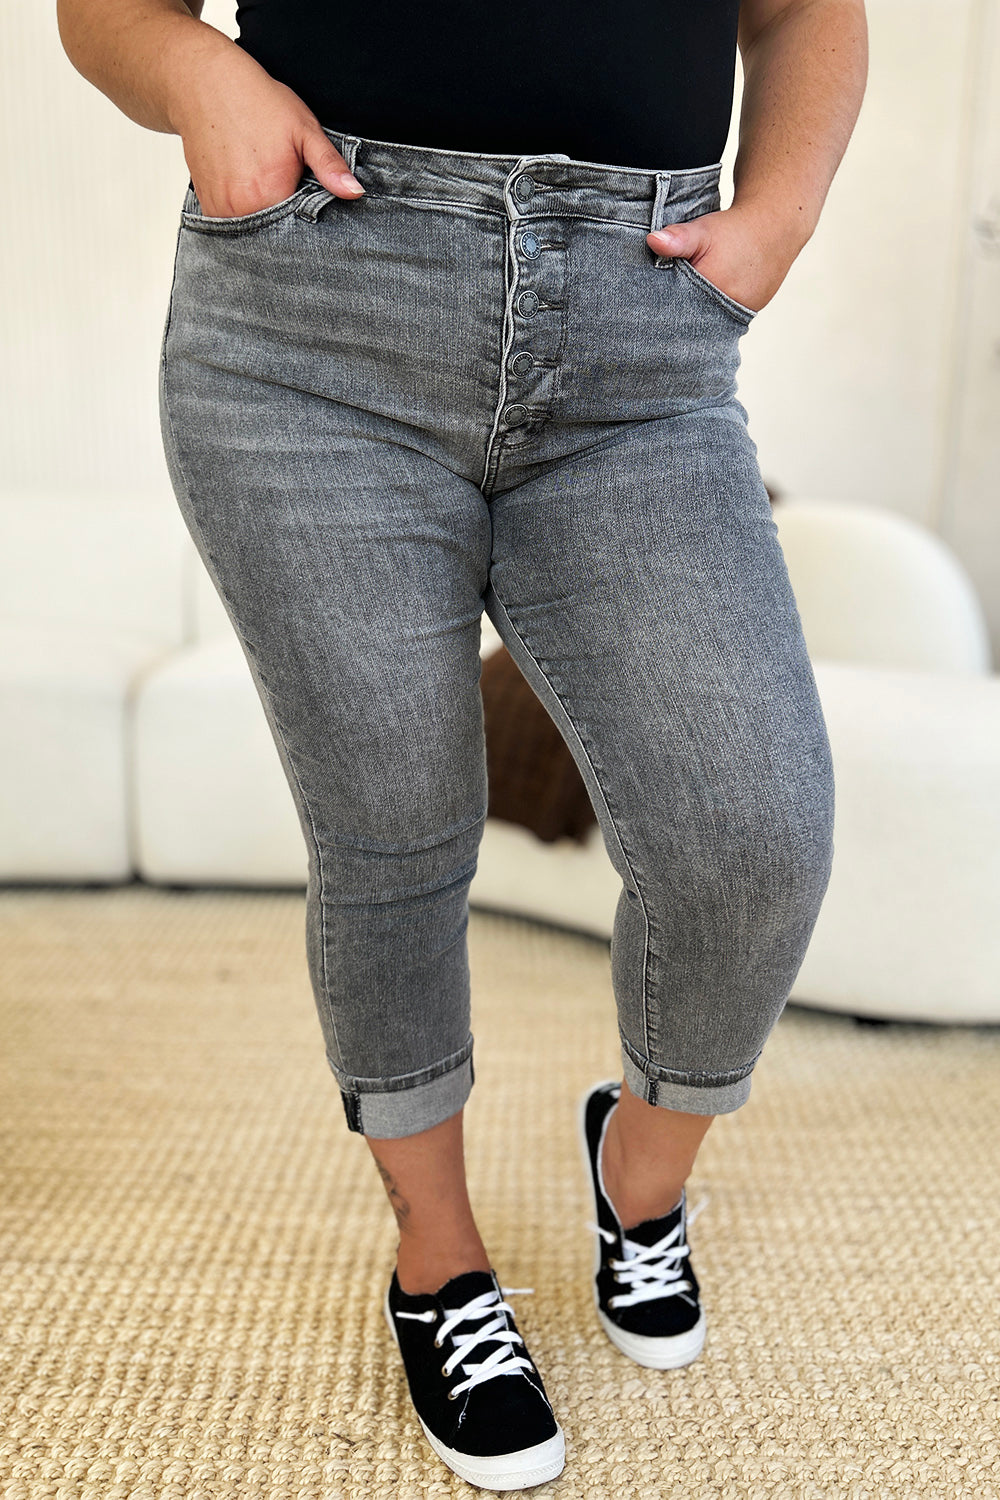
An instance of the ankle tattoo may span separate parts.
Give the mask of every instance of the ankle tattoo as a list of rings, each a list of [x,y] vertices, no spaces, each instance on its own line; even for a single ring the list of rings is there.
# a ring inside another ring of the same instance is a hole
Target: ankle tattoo
[[[408,1201],[399,1190],[393,1177],[379,1158],[375,1155],[374,1159],[386,1191],[398,1225],[401,1231],[405,1230],[410,1213],[410,1206]]]

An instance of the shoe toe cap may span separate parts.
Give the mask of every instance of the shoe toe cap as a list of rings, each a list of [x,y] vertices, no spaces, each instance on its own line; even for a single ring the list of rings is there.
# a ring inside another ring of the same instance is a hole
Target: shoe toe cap
[[[697,1324],[700,1314],[699,1309],[677,1298],[668,1298],[660,1301],[632,1306],[608,1308],[608,1315],[621,1327],[630,1333],[651,1338],[671,1338],[688,1332]]]
[[[531,1380],[514,1376],[505,1376],[471,1389],[451,1436],[451,1445],[465,1453],[478,1457],[495,1457],[534,1447],[555,1437],[559,1429],[548,1401]]]

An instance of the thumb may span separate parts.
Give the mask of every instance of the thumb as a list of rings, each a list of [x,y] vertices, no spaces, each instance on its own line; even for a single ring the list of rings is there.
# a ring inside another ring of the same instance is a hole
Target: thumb
[[[323,185],[338,196],[360,197],[365,190],[349,170],[346,162],[318,125],[303,136],[301,147],[302,158]]]
[[[689,259],[708,247],[709,239],[707,233],[696,220],[678,224],[652,232],[647,235],[647,242],[658,254]]]

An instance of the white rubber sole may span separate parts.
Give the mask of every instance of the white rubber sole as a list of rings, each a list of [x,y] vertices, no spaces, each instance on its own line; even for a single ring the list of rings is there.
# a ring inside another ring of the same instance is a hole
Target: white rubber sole
[[[684,1367],[696,1359],[704,1346],[706,1335],[706,1319],[703,1309],[695,1326],[684,1334],[669,1338],[650,1338],[628,1332],[615,1325],[600,1308],[595,1287],[595,1305],[600,1322],[610,1341],[622,1352],[638,1364],[655,1369],[671,1369]]]
[[[703,1308],[694,1327],[681,1335],[659,1338],[644,1336],[626,1331],[613,1322],[601,1308],[596,1279],[601,1263],[601,1238],[595,1234],[592,1285],[593,1299],[599,1322],[609,1340],[617,1349],[635,1362],[647,1368],[666,1369],[681,1368],[693,1362],[701,1352],[706,1339],[707,1323]],[[591,1167],[585,1124],[587,1102],[594,1089],[603,1085],[596,1084],[587,1089],[579,1101],[577,1115],[578,1134],[587,1182],[590,1186],[594,1222],[600,1222],[596,1185]],[[620,1080],[605,1080],[609,1084]]]
[[[437,1438],[420,1416],[415,1413],[433,1450],[452,1471],[471,1484],[496,1492],[519,1490],[541,1484],[557,1477],[565,1467],[565,1441],[562,1429],[557,1426],[557,1433],[545,1442],[507,1454],[495,1456],[470,1455],[450,1448]],[[398,1348],[399,1340],[390,1309],[387,1289],[383,1301],[384,1316]]]

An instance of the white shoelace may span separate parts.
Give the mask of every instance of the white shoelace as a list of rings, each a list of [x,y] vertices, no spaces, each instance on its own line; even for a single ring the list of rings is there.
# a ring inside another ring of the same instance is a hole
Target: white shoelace
[[[681,1294],[691,1289],[691,1283],[683,1278],[683,1259],[690,1255],[690,1247],[684,1240],[681,1221],[674,1229],[650,1246],[644,1246],[628,1239],[627,1234],[623,1232],[624,1261],[613,1257],[609,1262],[616,1282],[630,1284],[633,1289],[628,1293],[612,1296],[607,1306],[625,1306],[667,1296]],[[588,1220],[587,1227],[599,1234],[606,1243],[615,1241],[617,1235]],[[709,1201],[707,1194],[686,1217],[688,1225],[694,1221]]]
[[[516,1331],[507,1327],[503,1314],[514,1312],[507,1302],[498,1297],[494,1288],[475,1297],[457,1309],[444,1308],[446,1316],[441,1324],[434,1342],[439,1349],[450,1333],[456,1347],[446,1360],[441,1371],[447,1378],[461,1362],[463,1373],[469,1377],[448,1391],[448,1399],[454,1399],[463,1392],[498,1375],[515,1374],[532,1367],[529,1359],[515,1355],[510,1345],[525,1342]],[[487,1340],[498,1340],[502,1345],[480,1363],[468,1363],[468,1356],[477,1345]],[[462,1321],[491,1316],[491,1321],[471,1333],[459,1334],[453,1331]],[[434,1309],[419,1313],[400,1311],[395,1316],[425,1322],[433,1322],[437,1315]],[[501,1287],[502,1296],[532,1292],[533,1288],[515,1288]]]

